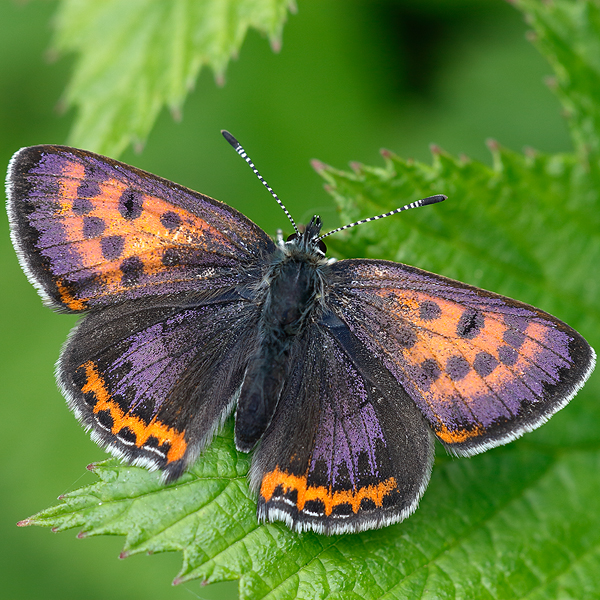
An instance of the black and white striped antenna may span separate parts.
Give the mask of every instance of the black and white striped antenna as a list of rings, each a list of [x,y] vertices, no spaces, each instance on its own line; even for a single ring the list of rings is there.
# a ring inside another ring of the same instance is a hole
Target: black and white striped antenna
[[[220,131],[224,137],[241,157],[244,159],[251,168],[255,174],[275,199],[286,215],[291,223],[297,235],[302,235],[301,234],[294,220],[289,212],[277,195],[260,174],[240,143],[236,139],[235,137],[225,130]]]
[[[316,241],[320,241],[333,234],[359,225],[391,216],[403,211],[440,202],[446,200],[447,196],[439,194],[422,199],[416,201],[386,213],[357,221],[332,230],[316,238]],[[297,235],[302,235],[290,213],[277,195],[260,174],[240,143],[226,130],[220,131],[224,137],[241,157],[245,160],[259,179],[275,199],[286,215],[291,223]]]
[[[440,202],[446,200],[447,196],[439,194],[422,199],[416,201],[386,213],[357,221],[340,227],[326,233],[318,237],[317,240],[320,240],[333,234],[356,226],[362,224],[388,217],[403,211]]]

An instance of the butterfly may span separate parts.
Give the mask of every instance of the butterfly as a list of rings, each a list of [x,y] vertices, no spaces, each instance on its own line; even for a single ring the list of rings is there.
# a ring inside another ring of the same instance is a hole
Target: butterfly
[[[235,445],[241,452],[253,451],[249,480],[258,498],[257,517],[263,521],[282,520],[294,529],[328,534],[359,531],[399,522],[414,512],[429,482],[436,438],[452,455],[469,456],[508,442],[541,425],[572,398],[588,378],[596,361],[594,351],[579,333],[556,318],[532,306],[406,265],[380,260],[327,258],[318,215],[301,231],[233,135],[222,132],[283,208],[296,232],[285,241],[280,233],[275,241],[241,213],[219,201],[123,163],[79,149],[49,145],[22,148],[12,157],[6,182],[12,239],[23,269],[48,306],[58,311],[83,315],[64,346],[57,364],[57,381],[74,414],[100,445],[130,463],[162,470],[165,483],[176,481],[235,412]],[[445,199],[440,194],[330,232]]]

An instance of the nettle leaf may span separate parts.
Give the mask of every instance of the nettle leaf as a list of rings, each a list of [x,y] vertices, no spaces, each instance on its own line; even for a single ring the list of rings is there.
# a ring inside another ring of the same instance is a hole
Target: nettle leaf
[[[296,534],[282,524],[257,524],[256,505],[246,480],[250,457],[235,450],[230,422],[190,472],[172,486],[162,486],[159,475],[111,460],[94,467],[100,481],[64,496],[61,503],[23,522],[62,530],[77,527],[86,535],[117,534],[126,536],[124,555],[145,552],[182,551],[184,563],[175,583],[197,579],[209,582],[238,579],[241,599],[269,598],[362,599],[398,598],[539,599],[600,597],[600,449],[599,378],[595,375],[569,406],[542,428],[513,443],[469,459],[453,459],[438,453],[430,484],[416,513],[403,523],[359,534],[326,537],[312,533]],[[344,223],[380,213],[432,193],[447,193],[449,201],[362,226],[327,240],[340,256],[368,256],[402,261],[536,304],[574,325],[597,347],[600,340],[599,287],[600,243],[597,141],[591,81],[596,77],[592,31],[600,40],[600,20],[594,18],[595,2],[555,2],[550,3],[519,2],[534,24],[542,51],[550,56],[558,78],[565,77],[559,97],[577,106],[579,116],[570,120],[578,152],[572,155],[518,154],[491,142],[493,166],[453,157],[436,148],[432,165],[407,161],[385,151],[383,167],[355,166],[351,173],[317,165],[339,205]],[[558,52],[570,39],[583,40],[577,53]],[[541,18],[546,7],[551,14],[561,8],[564,21]],[[578,77],[568,78],[573,67]]]
[[[578,150],[583,153],[594,152],[597,156],[600,151],[600,106],[598,102],[600,95],[600,4],[593,0],[563,0],[541,3],[536,0],[514,0],[518,7],[525,13],[527,21],[533,28],[534,34],[530,38],[554,68],[555,80],[549,82],[561,100],[567,117],[570,121],[573,140]]]
[[[57,52],[74,52],[78,55],[73,76],[65,94],[64,103],[79,109],[68,143],[116,157],[131,143],[140,144],[145,140],[161,109],[166,105],[176,116],[180,112],[186,95],[193,87],[202,66],[210,66],[218,79],[222,79],[228,62],[239,50],[249,27],[253,27],[266,34],[274,48],[279,47],[283,27],[288,11],[294,9],[294,0],[128,0],[124,2],[117,0],[62,0],[55,22],[56,32],[53,46]]]
[[[342,257],[382,258],[410,264],[530,303],[558,316],[582,332],[593,346],[600,346],[600,312],[597,301],[600,296],[600,201],[592,174],[586,182],[579,159],[571,155],[545,155],[531,151],[525,157],[490,142],[493,155],[493,167],[474,161],[457,159],[436,148],[432,165],[404,160],[385,150],[384,168],[355,165],[352,172],[340,171],[324,165],[317,165],[341,211],[341,222],[348,222],[382,213],[420,198],[439,193],[447,194],[448,201],[356,227],[326,239],[328,246]],[[600,391],[600,377],[591,378],[572,405],[527,439],[556,446],[597,443],[600,424],[600,408],[596,400]]]
[[[185,562],[174,584],[198,578],[207,583],[240,578],[240,598],[341,598],[346,599],[413,598],[522,598],[591,597],[600,591],[596,575],[600,566],[600,485],[595,475],[600,468],[600,452],[596,449],[549,452],[519,444],[469,459],[438,458],[430,485],[416,514],[404,523],[360,534],[327,537],[311,533],[295,534],[282,524],[257,525],[254,499],[249,496],[245,478],[249,460],[235,451],[231,427],[227,428],[193,469],[174,485],[162,487],[157,474],[109,460],[93,468],[101,481],[63,496],[61,505],[44,511],[22,523],[50,526],[57,530],[80,527],[80,537],[105,534],[127,535],[123,556],[144,552],[182,551]]]
[[[572,155],[546,155],[531,151],[525,157],[490,142],[493,158],[492,168],[480,162],[455,158],[435,147],[432,166],[406,160],[384,150],[385,166],[381,168],[354,164],[354,171],[346,172],[322,165],[316,165],[341,211],[341,222],[348,222],[381,213],[428,195],[445,193],[448,201],[356,227],[327,239],[328,244],[343,256],[377,257],[411,264],[512,296],[545,308],[582,327],[591,337],[600,335],[600,311],[597,301],[600,290],[600,280],[591,276],[600,263],[600,200],[590,181],[586,186],[579,161]]]

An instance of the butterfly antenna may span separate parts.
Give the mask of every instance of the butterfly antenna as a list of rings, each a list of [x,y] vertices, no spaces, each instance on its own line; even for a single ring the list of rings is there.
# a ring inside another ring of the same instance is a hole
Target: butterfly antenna
[[[361,220],[352,223],[338,228],[319,236],[318,240],[322,240],[322,239],[340,231],[348,229],[359,225],[391,216],[403,211],[440,202],[446,200],[447,196],[439,194],[422,199],[416,201],[386,213]]]
[[[277,195],[260,174],[240,143],[236,139],[235,137],[225,130],[220,131],[224,137],[241,157],[244,159],[251,168],[256,176],[271,194],[287,216],[297,234],[300,235],[300,232],[293,218],[285,206]]]

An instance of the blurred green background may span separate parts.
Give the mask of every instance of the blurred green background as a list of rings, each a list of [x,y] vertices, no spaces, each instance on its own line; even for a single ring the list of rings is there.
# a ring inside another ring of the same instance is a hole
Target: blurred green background
[[[182,122],[175,122],[165,109],[141,154],[127,152],[121,159],[234,205],[270,233],[287,225],[283,214],[218,132],[225,127],[240,139],[261,171],[299,222],[304,222],[315,212],[322,214],[326,230],[339,224],[332,201],[322,188],[322,180],[308,165],[312,157],[342,169],[351,161],[382,165],[379,149],[384,146],[403,156],[429,161],[429,145],[434,142],[449,151],[492,163],[484,142],[489,136],[517,151],[528,145],[546,152],[570,151],[571,145],[558,102],[542,82],[551,69],[526,40],[526,27],[520,14],[504,0],[299,0],[298,13],[291,16],[284,30],[282,51],[274,55],[265,39],[251,31],[237,60],[229,66],[225,85],[218,88],[211,73],[205,70],[185,105]],[[76,539],[72,532],[55,535],[41,528],[18,529],[14,523],[52,504],[58,495],[95,480],[83,467],[106,456],[79,427],[55,387],[52,368],[74,319],[47,311],[19,267],[9,239],[7,220],[3,213],[0,256],[2,277],[0,346],[2,437],[0,535],[0,593],[3,598],[128,598],[235,598],[236,582],[202,588],[194,582],[174,589],[169,585],[182,562],[179,554],[117,559],[123,540],[107,538]],[[75,58],[66,56],[51,64],[47,56],[57,2],[0,0],[0,161],[4,166],[19,147],[42,143],[64,143],[74,114],[56,111]]]

